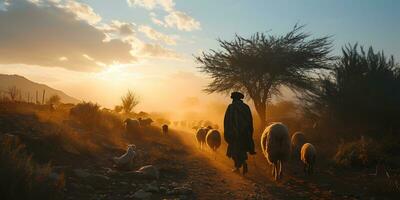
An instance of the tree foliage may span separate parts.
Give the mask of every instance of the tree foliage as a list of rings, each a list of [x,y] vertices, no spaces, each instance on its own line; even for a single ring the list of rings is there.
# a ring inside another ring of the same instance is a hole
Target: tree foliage
[[[52,104],[56,105],[61,103],[61,99],[59,95],[53,95],[47,100],[47,104]]]
[[[130,113],[133,109],[133,108],[139,104],[139,97],[133,92],[129,90],[128,91],[125,95],[126,96],[121,97],[122,105],[122,107],[125,113]]]
[[[393,56],[387,58],[383,52],[375,52],[371,46],[366,52],[363,47],[356,44],[345,46],[342,50],[343,56],[337,61],[331,74],[321,78],[318,84],[319,88],[316,92],[305,97],[306,107],[307,112],[318,119],[325,118],[333,124],[345,127],[358,127],[358,130],[371,131],[379,129],[388,131],[398,127],[400,108],[400,74],[399,67],[395,62]]]
[[[312,75],[316,70],[321,69],[330,68],[325,64],[333,59],[329,54],[332,46],[329,36],[310,39],[311,34],[303,32],[304,26],[300,26],[296,25],[292,30],[282,36],[268,35],[261,33],[256,33],[248,38],[236,35],[233,41],[218,40],[221,50],[212,50],[197,57],[196,60],[201,64],[200,70],[208,75],[212,78],[212,82],[207,86],[206,91],[210,93],[218,92],[227,93],[234,91],[242,91],[252,99],[263,126],[266,120],[266,105],[273,95],[280,95],[280,90],[281,86],[286,86],[295,91],[306,91],[312,88],[314,79]]]

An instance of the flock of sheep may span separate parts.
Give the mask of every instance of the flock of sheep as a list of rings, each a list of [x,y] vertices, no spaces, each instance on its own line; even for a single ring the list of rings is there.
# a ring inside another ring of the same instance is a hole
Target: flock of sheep
[[[273,167],[272,174],[275,180],[281,179],[282,177],[283,164],[288,161],[291,156],[295,159],[303,161],[304,167],[304,173],[310,176],[313,172],[314,166],[316,159],[316,148],[311,144],[306,142],[306,138],[304,134],[300,132],[296,132],[290,140],[289,132],[287,126],[280,122],[276,122],[266,127],[261,137],[261,149],[268,162]],[[217,129],[213,129],[210,125],[205,127],[198,128],[195,135],[200,149],[204,149],[206,145],[214,152],[221,146],[221,134]],[[132,132],[140,130],[140,127],[144,125],[147,126],[151,124],[152,120],[150,119],[137,119],[139,120],[131,119],[127,119],[125,122],[127,132]],[[168,131],[168,125],[164,124],[160,127],[164,135],[167,135]]]
[[[306,143],[306,139],[304,134],[300,132],[296,132],[290,140],[288,128],[282,123],[271,123],[264,131],[261,137],[261,145],[262,151],[268,162],[268,163],[272,165],[272,175],[275,180],[281,179],[282,177],[283,164],[289,160],[290,156],[294,157],[294,159],[303,161],[304,166],[304,171],[306,175],[312,175],[316,157],[316,150],[313,144]],[[210,148],[215,151],[221,146],[221,135],[219,131],[209,126],[197,129],[196,138],[200,149],[203,149],[206,144]]]
[[[288,161],[291,154],[296,160],[300,159],[304,165],[304,171],[306,175],[312,175],[314,166],[316,159],[316,151],[315,146],[309,143],[306,143],[306,139],[304,134],[300,132],[296,132],[290,140],[288,128],[282,123],[271,123],[264,131],[261,137],[261,144],[262,150],[268,162],[273,166],[272,175],[275,180],[281,179],[282,175],[283,163]]]
[[[206,126],[208,127],[203,127],[198,129],[196,133],[196,138],[200,149],[203,149],[206,144],[207,144],[208,147],[215,152],[220,147],[221,143],[221,136],[220,132],[216,129],[214,129],[210,126]]]

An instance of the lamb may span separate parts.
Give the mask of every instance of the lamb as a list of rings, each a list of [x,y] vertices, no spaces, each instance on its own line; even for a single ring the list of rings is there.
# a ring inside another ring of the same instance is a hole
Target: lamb
[[[112,159],[117,166],[119,167],[128,165],[128,166],[132,164],[133,161],[137,154],[136,151],[136,146],[133,144],[129,144],[125,154],[122,155],[118,157],[115,157]]]
[[[163,124],[165,125],[162,125],[162,131],[164,135],[167,135],[168,133],[168,128],[169,128],[167,124]]]
[[[196,138],[199,145],[199,148],[202,149],[206,141],[205,142],[207,133],[208,130],[205,128],[199,128],[196,133]]]
[[[141,126],[140,122],[139,121],[135,119],[128,118],[123,122],[125,123],[125,127],[126,131],[130,133],[134,132],[138,132],[140,130]]]
[[[220,147],[221,143],[221,135],[219,131],[215,129],[210,129],[212,130],[209,130],[206,136],[206,142],[209,147],[214,151],[215,151]]]
[[[288,129],[284,124],[277,122],[279,123],[273,123],[266,128],[263,133],[261,139],[261,144],[262,150],[267,160],[273,167],[272,174],[275,180],[281,179],[282,177],[283,162],[288,161],[290,154],[290,141]]]
[[[298,160],[300,160],[300,151],[302,146],[306,143],[306,139],[305,135],[301,132],[297,132],[293,134],[291,140],[291,144],[293,157],[297,159]]]
[[[316,151],[315,146],[309,143],[305,143],[302,147],[301,150],[301,161],[303,162],[304,166],[304,172],[306,175],[310,175],[312,174],[314,170],[314,166],[316,159]]]

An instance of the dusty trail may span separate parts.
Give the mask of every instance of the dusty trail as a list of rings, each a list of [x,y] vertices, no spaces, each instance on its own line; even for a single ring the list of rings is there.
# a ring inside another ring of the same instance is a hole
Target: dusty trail
[[[193,133],[180,130],[175,132],[183,138],[184,144],[188,150],[197,160],[187,161],[187,166],[190,172],[188,178],[194,181],[193,188],[198,199],[275,199],[267,192],[261,192],[260,187],[253,181],[247,177],[238,173],[234,173],[231,171],[232,167],[232,162],[226,158],[224,146],[219,149],[216,153],[207,148],[203,149],[199,149]]]
[[[354,190],[350,183],[346,184],[339,178],[335,178],[324,171],[317,171],[318,175],[310,178],[305,177],[291,169],[284,175],[284,179],[278,182],[272,181],[270,177],[270,170],[260,153],[249,158],[249,173],[245,176],[231,172],[232,161],[225,157],[226,146],[222,145],[216,154],[207,149],[203,150],[198,149],[194,134],[190,131],[172,130],[169,136],[162,136],[157,129],[149,132],[143,141],[136,141],[140,156],[136,162],[134,170],[146,165],[156,165],[160,170],[160,180],[144,180],[129,176],[129,172],[120,171],[113,168],[112,163],[106,158],[123,152],[109,152],[97,158],[92,158],[76,161],[76,165],[71,166],[64,170],[67,174],[66,199],[135,199],[136,192],[147,188],[152,185],[160,189],[151,192],[149,199],[252,199],[363,199],[359,190]],[[182,187],[188,188],[190,192],[169,193],[175,189]],[[344,188],[353,191],[353,193],[343,193]],[[90,179],[84,175],[86,172],[92,174]],[[339,192],[335,191],[338,187],[342,187]],[[84,171],[78,174],[76,170]]]
[[[250,156],[248,161],[249,169],[249,173],[245,176],[231,172],[233,162],[225,157],[226,146],[222,145],[216,155],[208,149],[204,150],[199,149],[195,140],[194,133],[180,130],[176,133],[183,138],[184,144],[190,153],[194,155],[198,161],[188,161],[189,176],[188,178],[199,184],[194,184],[194,191],[199,199],[297,199],[362,199],[367,197],[363,189],[352,184],[353,180],[345,179],[346,175],[342,174],[335,176],[329,168],[321,167],[325,170],[321,170],[317,165],[316,175],[309,177],[305,177],[301,171],[302,167],[299,163],[290,163],[290,166],[286,165],[286,172],[283,180],[276,182],[272,180],[270,175],[271,171],[264,158],[258,150],[257,156]],[[367,181],[369,178],[361,174],[352,174],[353,179],[361,179]]]

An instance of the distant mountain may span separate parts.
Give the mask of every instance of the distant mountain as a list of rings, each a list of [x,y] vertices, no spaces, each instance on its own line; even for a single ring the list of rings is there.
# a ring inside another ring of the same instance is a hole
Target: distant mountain
[[[80,101],[72,97],[59,90],[50,87],[44,84],[37,83],[29,80],[23,76],[15,75],[0,74],[0,94],[7,94],[8,88],[15,86],[21,91],[21,100],[28,101],[28,94],[30,98],[30,102],[36,102],[36,91],[38,94],[38,99],[41,103],[42,99],[43,92],[45,89],[45,101],[53,95],[57,95],[61,97],[61,102],[66,103],[77,103]]]

